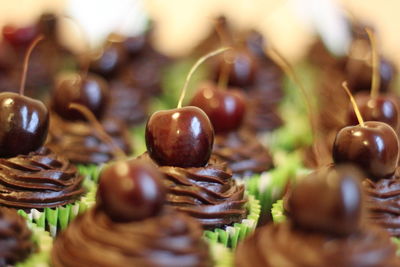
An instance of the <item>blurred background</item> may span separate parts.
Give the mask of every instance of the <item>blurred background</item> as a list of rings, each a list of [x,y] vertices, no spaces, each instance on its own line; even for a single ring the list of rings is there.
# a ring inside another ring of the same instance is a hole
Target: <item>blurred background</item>
[[[74,49],[78,50],[87,48],[87,40],[92,48],[97,47],[102,44],[109,34],[116,31],[128,35],[137,35],[145,29],[151,19],[155,25],[152,37],[158,50],[171,56],[180,56],[189,54],[199,42],[205,39],[212,30],[215,18],[221,15],[225,16],[233,27],[237,29],[256,29],[265,36],[268,40],[291,60],[301,59],[306,54],[307,50],[319,35],[331,51],[338,54],[344,53],[349,43],[349,26],[345,20],[354,19],[373,26],[379,36],[379,43],[383,54],[389,56],[398,67],[400,63],[400,54],[395,52],[400,45],[400,36],[397,32],[399,20],[397,12],[400,8],[400,1],[396,0],[253,0],[172,0],[168,1],[160,0],[87,0],[83,1],[75,0],[18,0],[14,1],[0,0],[0,27],[9,24],[24,26],[34,22],[42,13],[47,12],[66,15],[75,21],[63,19],[60,25],[64,34],[62,36],[63,42]]]

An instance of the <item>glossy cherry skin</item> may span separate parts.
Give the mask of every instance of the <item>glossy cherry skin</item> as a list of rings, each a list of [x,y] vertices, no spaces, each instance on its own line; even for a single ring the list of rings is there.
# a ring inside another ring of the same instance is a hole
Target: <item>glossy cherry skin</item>
[[[239,87],[243,87],[251,85],[254,81],[258,67],[258,63],[256,59],[251,52],[244,48],[239,48],[232,51],[226,53],[226,59],[224,55],[218,57],[216,76],[217,80],[221,74],[224,67],[224,64],[228,64],[229,68],[229,85]]]
[[[155,112],[148,120],[145,133],[146,144],[150,157],[158,164],[162,166],[189,167],[200,167],[206,165],[210,157],[214,140],[214,133],[212,125],[208,117],[201,109],[191,106],[186,107]]]
[[[380,95],[373,99],[372,99],[368,93],[364,92],[361,92],[357,94],[356,93],[355,98],[356,102],[362,116],[365,121],[379,121],[384,122],[390,125],[393,129],[397,130],[399,125],[399,109],[396,102],[392,100],[389,96]],[[358,121],[353,108],[350,104],[348,115],[350,125],[357,125]]]
[[[162,181],[163,177],[154,167],[142,162],[135,160],[119,161],[110,164],[103,169],[100,175],[98,194],[98,199],[99,205],[113,221],[121,222],[125,222],[141,220],[157,215],[162,210],[166,194]]]
[[[11,157],[26,154],[36,150],[43,145],[47,137],[49,122],[49,112],[45,105],[40,101],[14,93],[6,92],[0,94],[0,157]]]
[[[98,75],[93,74],[89,74],[84,77],[78,74],[70,74],[61,78],[58,82],[54,90],[52,98],[52,109],[59,115],[65,119],[70,120],[85,120],[85,117],[79,112],[68,107],[72,103],[77,103],[86,106],[99,120],[105,112],[109,99],[109,89],[106,81]]]
[[[335,235],[348,235],[357,231],[360,227],[363,217],[362,203],[363,196],[360,181],[363,177],[362,173],[353,167],[347,166],[338,166],[336,167],[327,167],[317,170],[298,182],[293,188],[288,198],[288,205],[290,217],[296,226],[305,230],[318,231]]]
[[[23,27],[18,28],[10,25],[7,25],[3,27],[3,31],[2,32],[4,39],[8,41],[11,45],[16,46],[25,46],[30,44],[37,35],[38,34],[38,30],[36,26],[34,25]]]
[[[246,106],[244,97],[239,90],[222,90],[217,88],[215,84],[210,83],[204,85],[195,95],[191,101],[190,105],[199,107],[206,113],[211,121],[216,134],[229,132],[238,129],[241,125],[245,114]]]
[[[333,146],[333,156],[334,162],[338,164],[343,163],[353,164],[357,166],[367,174],[369,178],[378,180],[379,179],[389,177],[394,173],[397,166],[399,155],[399,142],[396,133],[391,126],[382,122],[368,121],[363,124],[365,125],[350,126],[342,128],[337,134]]]

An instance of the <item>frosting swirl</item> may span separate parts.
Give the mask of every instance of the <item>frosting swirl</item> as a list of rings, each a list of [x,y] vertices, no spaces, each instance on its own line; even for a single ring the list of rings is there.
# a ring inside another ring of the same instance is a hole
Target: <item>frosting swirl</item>
[[[94,129],[90,123],[81,121],[67,121],[62,119],[56,115],[52,115],[50,122],[49,135],[47,142],[47,145],[57,153],[58,153],[69,159],[71,162],[79,164],[98,164],[108,162],[114,158],[113,152],[113,148],[108,144],[99,139],[95,129]],[[114,118],[107,118],[100,122],[104,129],[117,145],[125,152],[129,154],[132,150],[128,131],[122,122]]]
[[[385,179],[381,179],[377,181],[374,181],[370,179],[365,179],[362,183],[364,190],[369,197],[367,199],[367,207],[370,211],[369,219],[374,223],[381,225],[384,228],[393,236],[400,237],[400,167],[398,167],[395,173],[392,177]]]
[[[20,262],[25,259],[32,252],[34,248],[34,244],[31,240],[31,232],[28,228],[25,220],[14,210],[2,207],[0,207],[0,266],[6,266]]]
[[[53,266],[126,266],[185,267],[206,267],[211,266],[207,245],[202,239],[202,230],[195,221],[186,215],[169,210],[165,210],[158,216],[149,218],[143,221],[137,221],[126,223],[115,223],[100,209],[95,207],[76,219],[57,239],[54,244],[51,257]]]
[[[288,267],[334,267],[338,266],[345,267],[392,267],[399,266],[400,263],[395,254],[396,250],[395,245],[391,243],[388,235],[383,231],[378,228],[372,227],[365,228],[358,232],[346,237],[333,237],[313,232],[309,232],[294,228],[288,221],[283,223],[266,226],[261,228],[239,245],[237,251],[235,259],[237,267],[279,267],[283,266]]]
[[[77,168],[64,158],[59,156],[46,147],[43,147],[38,150],[27,155],[21,155],[7,159],[2,157],[0,160],[0,205],[20,209],[31,209],[33,208],[40,209],[48,207],[55,207],[68,204],[77,200],[84,192],[82,185],[83,177],[77,173]]]
[[[213,229],[227,226],[242,221],[247,215],[245,189],[244,185],[238,185],[224,163],[212,157],[207,165],[203,167],[193,168],[184,168],[168,166],[159,166],[159,171],[165,175],[164,183],[168,191],[167,198],[167,205],[168,205],[195,218],[202,225],[204,229]],[[139,158],[151,160],[146,152]]]
[[[273,167],[272,157],[268,151],[257,139],[254,135],[247,131],[241,131],[239,132],[233,132],[226,135],[217,135],[215,138],[213,152],[215,156],[223,161],[227,162],[228,167],[232,170],[234,177],[250,176],[256,173],[261,173]]]

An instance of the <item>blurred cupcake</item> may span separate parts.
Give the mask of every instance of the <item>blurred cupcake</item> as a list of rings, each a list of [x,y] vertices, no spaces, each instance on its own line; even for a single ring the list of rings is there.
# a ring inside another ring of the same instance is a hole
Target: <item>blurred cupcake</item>
[[[30,229],[29,229],[26,221],[14,210],[3,207],[0,207],[0,242],[1,246],[0,255],[0,266],[40,266],[37,264],[43,264],[45,267],[47,263],[45,254],[48,253],[52,245],[52,240],[48,233],[37,227],[33,224],[30,224]]]
[[[288,207],[289,219],[281,223],[262,227],[238,246],[236,253],[235,262],[237,267],[250,266],[333,266],[369,266],[399,266],[400,262],[396,255],[396,246],[391,242],[388,234],[381,229],[371,225],[366,221],[362,190],[360,183],[362,176],[356,169],[348,167],[337,167],[333,169],[323,169],[300,181],[292,190],[288,198]]]
[[[99,120],[102,128],[117,148],[128,154],[132,152],[132,146],[129,133],[125,123],[114,117],[103,117],[109,101],[109,92],[107,83],[99,76],[92,74],[70,74],[60,78],[54,90],[51,103],[52,112],[49,133],[49,137],[46,144],[55,151],[69,159],[72,163],[76,164],[81,172],[92,177],[92,179],[97,180],[98,172],[98,166],[116,158],[112,146],[104,140],[102,135],[89,119],[94,115],[94,120]],[[80,104],[87,108],[91,114],[82,114],[81,111],[70,109],[71,103]]]
[[[76,219],[55,241],[51,256],[52,266],[129,266],[191,266],[195,267],[218,266],[213,264],[207,244],[202,238],[202,230],[195,220],[164,205],[165,197],[165,190],[162,184],[162,175],[151,166],[138,161],[118,161],[107,166],[102,170],[98,193],[97,205]]]

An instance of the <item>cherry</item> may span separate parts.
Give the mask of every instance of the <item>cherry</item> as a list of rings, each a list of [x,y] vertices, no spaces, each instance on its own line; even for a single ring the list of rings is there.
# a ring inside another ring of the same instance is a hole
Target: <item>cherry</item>
[[[12,157],[17,155],[24,154],[34,151],[43,145],[47,137],[49,122],[49,114],[45,105],[40,101],[27,97],[23,95],[24,91],[29,58],[33,49],[42,38],[43,37],[38,37],[30,46],[25,56],[20,89],[20,94],[8,92],[0,93],[0,157]]]
[[[256,73],[258,68],[258,63],[256,57],[250,52],[244,48],[238,48],[233,51],[226,56],[228,57],[220,56],[218,59],[216,67],[216,76],[219,77],[223,71],[224,64],[228,64],[229,68],[229,84],[233,86],[242,87],[248,86],[252,84],[255,78]]]
[[[108,165],[101,171],[98,192],[99,207],[102,208],[111,219],[118,222],[125,222],[141,220],[157,215],[162,210],[166,195],[165,189],[162,183],[163,176],[153,167],[143,162],[134,160],[128,161],[118,161]]]
[[[235,130],[239,128],[244,118],[246,106],[245,100],[243,94],[238,90],[219,90],[215,84],[211,83],[207,83],[199,90],[197,92],[191,101],[190,105],[199,107],[206,113],[211,121],[216,134],[223,133]]]
[[[31,25],[24,27],[22,27],[18,28],[11,25],[7,25],[3,27],[3,31],[2,32],[4,39],[8,41],[11,45],[16,46],[22,46],[29,45],[38,34],[38,30],[35,25]]]
[[[335,235],[348,235],[357,231],[360,227],[363,217],[362,202],[363,196],[360,181],[363,177],[362,173],[358,169],[348,166],[336,166],[317,170],[298,182],[291,192],[288,199],[288,207],[291,219],[296,226],[306,230],[319,231]]]
[[[125,64],[128,57],[127,51],[125,50],[123,42],[124,41],[123,37],[113,34],[107,39],[107,43],[103,49],[93,57],[90,66],[90,70],[96,73],[105,77],[110,77],[115,74],[120,67]]]
[[[148,120],[145,133],[146,144],[150,157],[157,163],[162,166],[191,167],[200,167],[206,165],[210,157],[214,138],[213,128],[209,119],[205,113],[200,108],[189,106],[186,107],[155,112]]]
[[[399,154],[399,142],[396,133],[391,126],[382,122],[368,121],[363,123],[363,125],[349,126],[342,129],[337,133],[333,146],[333,158],[335,163],[350,163],[356,165],[366,172],[372,178],[379,179],[388,177],[393,174],[397,166]]]
[[[379,95],[375,98],[371,98],[366,92],[361,92],[357,94],[356,93],[355,98],[356,102],[361,114],[366,121],[379,121],[384,122],[388,124],[395,130],[397,130],[399,125],[399,109],[396,102],[392,100],[389,96]],[[349,108],[348,116],[350,125],[354,125],[358,124],[357,118],[353,108]]]
[[[144,34],[142,35],[131,37],[127,37],[123,42],[123,46],[124,48],[130,56],[134,56],[140,53],[144,48],[146,44],[146,37]]]
[[[75,110],[71,110],[69,107],[71,103],[77,103],[86,106],[98,119],[101,118],[106,109],[109,99],[109,91],[107,83],[104,79],[97,75],[91,73],[84,75],[73,73],[60,78],[56,86],[52,96],[52,109],[59,115],[65,119],[70,120],[85,120],[85,117],[79,112]]]
[[[176,110],[175,109],[160,111],[156,112],[148,119],[145,132],[146,145],[148,150],[149,156],[157,163],[162,166],[191,167],[200,167],[206,165],[210,157],[214,140],[214,133],[212,125],[206,114],[200,109],[196,107],[190,106],[182,108],[182,104],[190,79],[197,68],[206,60],[211,57],[226,51],[231,48],[221,48],[207,54],[199,59],[190,70],[186,78]]]

